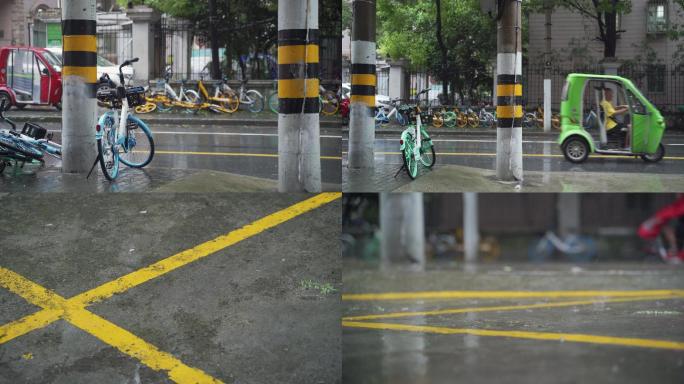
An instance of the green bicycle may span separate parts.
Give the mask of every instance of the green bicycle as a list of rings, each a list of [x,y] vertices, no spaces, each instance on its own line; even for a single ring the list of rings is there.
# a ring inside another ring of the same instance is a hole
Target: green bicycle
[[[409,126],[402,132],[400,142],[400,149],[403,161],[402,169],[405,168],[410,178],[415,179],[418,174],[418,162],[422,163],[424,167],[431,168],[435,163],[436,159],[436,155],[433,143],[421,121],[421,109],[417,106],[413,106],[409,112]]]

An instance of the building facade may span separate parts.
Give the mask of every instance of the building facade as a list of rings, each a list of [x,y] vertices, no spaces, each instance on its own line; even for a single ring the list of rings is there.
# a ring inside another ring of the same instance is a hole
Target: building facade
[[[618,28],[623,31],[618,38],[616,50],[616,58],[620,64],[617,73],[633,80],[645,95],[660,108],[669,111],[684,103],[684,79],[681,59],[675,55],[681,52],[684,41],[670,39],[665,32],[670,25],[684,25],[684,10],[672,0],[632,0],[631,12],[618,16]],[[554,109],[559,108],[560,95],[565,76],[570,72],[577,71],[596,73],[602,73],[606,70],[602,64],[604,51],[602,42],[597,40],[599,32],[596,20],[588,18],[564,8],[557,8],[551,14],[551,62],[553,87],[552,102]],[[528,106],[541,105],[543,98],[543,77],[546,47],[546,16],[542,13],[529,15],[529,42],[525,76],[525,98]]]

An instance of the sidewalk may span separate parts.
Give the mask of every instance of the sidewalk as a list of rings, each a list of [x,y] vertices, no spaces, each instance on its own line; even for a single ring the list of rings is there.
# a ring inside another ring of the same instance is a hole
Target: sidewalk
[[[17,171],[8,167],[0,177],[0,193],[7,192],[58,192],[81,193],[86,194],[104,192],[147,192],[170,193],[213,193],[236,192],[276,192],[278,185],[277,180],[256,177],[232,173],[209,170],[187,169],[153,168],[140,170],[125,168],[115,182],[109,182],[95,170],[94,174],[88,179],[83,175],[62,173],[58,167],[50,166],[43,168],[33,165]],[[340,185],[324,183],[323,189],[327,191],[335,191],[340,189]]]

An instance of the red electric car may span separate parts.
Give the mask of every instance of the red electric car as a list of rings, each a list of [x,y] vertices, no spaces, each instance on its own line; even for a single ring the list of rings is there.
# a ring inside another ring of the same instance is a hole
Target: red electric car
[[[62,83],[61,78],[61,61],[52,53],[44,48],[36,47],[12,46],[0,47],[0,100],[5,99],[8,107],[13,105],[20,109],[28,105],[51,105],[61,110]]]

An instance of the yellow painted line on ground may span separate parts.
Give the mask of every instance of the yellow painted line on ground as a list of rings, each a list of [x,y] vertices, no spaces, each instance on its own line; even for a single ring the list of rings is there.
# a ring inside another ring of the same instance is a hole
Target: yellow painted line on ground
[[[618,337],[583,334],[541,332],[495,330],[425,326],[403,324],[342,321],[343,327],[366,329],[385,330],[403,331],[449,335],[450,334],[468,334],[478,336],[484,336],[514,338],[568,342],[575,342],[595,344],[624,346],[674,350],[684,351],[684,342],[649,339]]]
[[[383,319],[412,317],[423,316],[432,316],[453,314],[483,312],[500,311],[509,311],[533,309],[541,309],[573,306],[590,305],[600,303],[612,303],[655,300],[664,299],[673,299],[684,298],[679,295],[668,295],[666,296],[652,296],[604,299],[598,298],[591,300],[563,301],[558,302],[527,304],[499,306],[457,308],[427,311],[407,312],[399,312],[370,315],[354,316],[343,317],[343,321],[362,321]]]
[[[465,152],[464,152],[436,152],[437,155],[446,156],[474,156],[495,157],[496,153]],[[563,158],[563,154],[523,154],[523,157],[555,158]],[[634,155],[608,155],[592,154],[589,158],[634,158]],[[684,156],[666,156],[662,159],[671,160],[684,160]],[[401,155],[401,152],[374,152],[378,155]],[[349,154],[346,151],[342,154]]]
[[[342,193],[322,193],[264,217],[233,231],[164,259],[73,297],[69,300],[82,305],[90,305],[156,278],[183,266],[212,254],[267,230],[317,208],[340,198]]]
[[[217,156],[226,156],[249,157],[259,157],[278,158],[278,154],[247,153],[221,152],[208,152],[186,151],[173,151],[155,150],[155,154],[185,155],[194,155]],[[341,160],[341,156],[320,156],[320,159],[327,160]]]
[[[0,344],[3,344],[32,331],[43,328],[60,319],[64,312],[63,310],[49,309],[45,309],[26,316],[1,326],[0,327]]]
[[[8,269],[0,267],[0,285],[25,299],[30,303],[41,307],[53,314],[57,314],[55,321],[61,318],[118,349],[125,354],[138,359],[147,366],[157,371],[166,371],[170,379],[178,383],[222,383],[198,369],[190,367],[171,355],[146,342],[128,331],[96,315],[50,290],[43,287]],[[43,311],[34,314],[39,316]],[[13,329],[9,331],[16,333]]]
[[[63,319],[91,334],[108,344],[137,359],[153,369],[166,371],[171,379],[178,383],[220,383],[220,381],[195,368],[187,366],[171,355],[160,350],[126,330],[88,311],[85,307],[144,283],[262,232],[303,214],[340,198],[342,193],[322,193],[257,220],[240,228],[190,249],[186,250],[73,297],[68,300],[8,269],[0,267],[0,285],[31,303],[44,309],[40,311],[4,325],[0,327],[0,344],[4,343],[33,330],[40,329],[59,319]]]
[[[508,299],[531,298],[567,298],[590,297],[626,297],[669,296],[684,297],[684,290],[678,289],[672,290],[579,290],[557,291],[431,291],[409,292],[370,293],[350,294],[342,294],[342,301],[362,301],[395,300],[438,299]]]
[[[101,317],[85,309],[66,311],[65,320],[96,337],[102,341],[114,347],[125,354],[137,359],[147,366],[156,371],[165,371],[171,380],[177,383],[221,383],[221,381],[212,377],[200,370],[186,365],[170,354],[159,350],[157,347],[147,342],[128,331]]]

